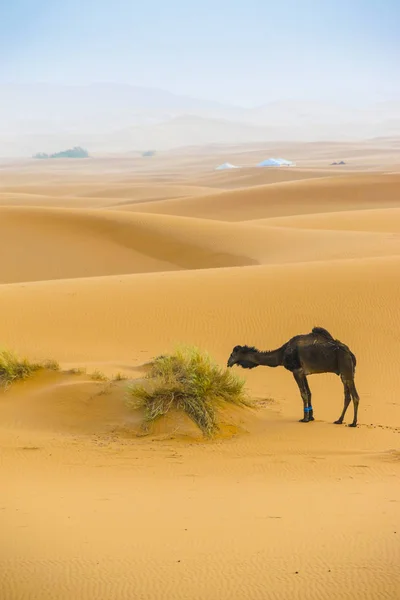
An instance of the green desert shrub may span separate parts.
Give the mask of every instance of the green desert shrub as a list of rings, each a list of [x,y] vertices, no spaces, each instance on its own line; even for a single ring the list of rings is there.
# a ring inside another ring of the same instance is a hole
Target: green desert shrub
[[[45,369],[58,370],[59,366],[55,361],[47,361],[40,363],[31,362],[26,359],[21,359],[13,352],[5,350],[0,350],[0,385],[7,386],[11,384],[15,381],[25,379],[31,376],[32,374],[41,369]]]
[[[211,436],[218,428],[216,411],[224,402],[239,405],[249,405],[249,400],[244,389],[244,381],[227,369],[223,369],[213,361],[209,355],[193,347],[178,348],[173,354],[158,356],[152,364],[143,384],[134,384],[130,386],[126,403],[133,408],[143,408],[145,413],[145,424],[150,424],[166,414],[172,409],[183,410],[193,422],[200,428],[204,435]]]
[[[36,153],[32,158],[39,159],[43,159],[66,158],[85,158],[89,157],[88,151],[82,147],[76,146],[75,147],[57,153],[49,154],[42,152]]]

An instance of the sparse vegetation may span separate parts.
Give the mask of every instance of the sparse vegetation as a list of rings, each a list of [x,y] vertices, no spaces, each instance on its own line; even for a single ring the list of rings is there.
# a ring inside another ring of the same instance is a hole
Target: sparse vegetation
[[[120,372],[118,372],[114,375],[113,380],[114,381],[123,381],[127,379],[127,376],[126,376]]]
[[[57,361],[53,360],[47,360],[43,362],[41,366],[45,369],[55,371],[59,371],[60,369],[59,363]]]
[[[206,354],[196,348],[186,347],[179,349],[171,355],[160,356],[155,359],[146,377],[147,382],[140,385],[130,385],[126,404],[133,408],[145,408],[145,426],[165,415],[172,409],[183,410],[189,417],[201,430],[205,436],[210,436],[215,433],[218,428],[216,410],[224,402],[239,405],[251,405],[244,389],[244,381],[226,369],[222,369]]]
[[[7,387],[16,381],[25,379],[31,376],[36,372],[42,369],[54,370],[58,370],[60,365],[55,361],[47,361],[35,363],[31,362],[26,359],[21,359],[14,353],[3,349],[0,353],[0,385]]]
[[[49,154],[41,152],[34,155],[33,158],[40,159],[44,159],[67,158],[85,158],[89,157],[88,151],[78,146],[73,147],[73,148],[63,151],[57,153]]]
[[[82,375],[86,373],[86,369],[82,368],[78,368],[76,367],[69,370],[68,373],[72,375]]]
[[[97,381],[102,381],[104,382],[109,380],[109,379],[105,374],[98,370],[96,370],[92,372],[90,376],[92,380]]]

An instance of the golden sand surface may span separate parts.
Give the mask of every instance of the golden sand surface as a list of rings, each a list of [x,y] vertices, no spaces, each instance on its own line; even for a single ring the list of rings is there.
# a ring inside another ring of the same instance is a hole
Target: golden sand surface
[[[400,162],[394,152],[389,173],[387,152],[380,154],[378,144],[363,164],[363,146],[350,148],[355,167],[337,170],[326,162],[326,145],[309,160],[306,146],[294,169],[241,169],[216,173],[211,165],[222,163],[220,155],[170,152],[153,160],[108,157],[79,161],[16,161],[0,167],[0,291],[1,345],[33,360],[55,359],[61,364],[61,372],[41,373],[0,393],[0,599],[5,600],[225,600],[396,599],[400,597],[400,317]],[[125,405],[126,380],[110,385],[89,376],[96,370],[133,379],[145,375],[147,362],[181,343],[198,345],[224,366],[234,344],[251,344],[263,350],[276,348],[296,334],[308,332],[318,324],[349,345],[357,357],[356,384],[361,397],[358,428],[332,425],[340,415],[344,390],[339,378],[330,374],[309,377],[316,421],[301,424],[302,402],[292,374],[282,368],[239,371],[258,407],[225,412],[220,436],[206,441],[183,415],[172,415],[146,436],[138,437],[139,418]],[[245,149],[225,159],[249,164],[258,153]],[[69,369],[87,369],[86,373],[70,374]]]

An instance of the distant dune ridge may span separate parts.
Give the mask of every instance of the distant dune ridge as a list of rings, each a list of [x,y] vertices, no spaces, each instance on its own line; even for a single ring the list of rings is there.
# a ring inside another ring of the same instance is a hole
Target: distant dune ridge
[[[2,224],[0,274],[1,346],[39,363],[50,358],[60,363],[60,371],[45,371],[0,393],[1,500],[0,597],[9,600],[50,600],[130,598],[202,599],[267,598],[393,600],[399,596],[399,492],[400,378],[400,322],[397,307],[400,294],[400,163],[394,139],[370,142],[255,145],[193,148],[146,157],[131,155],[94,157],[88,161],[10,161],[0,164],[0,218]],[[228,408],[220,411],[221,428],[215,441],[204,441],[192,423],[179,412],[159,421],[146,437],[138,437],[143,415],[125,405],[126,384],[145,377],[153,358],[185,343],[207,351],[223,368],[234,345],[249,344],[263,350],[275,349],[297,333],[306,333],[316,326],[324,327],[350,347],[357,357],[356,382],[360,395],[359,428],[333,425],[343,407],[343,385],[334,374],[309,377],[315,423],[297,423],[304,411],[295,381],[283,368],[236,369],[257,408]],[[295,160],[297,168],[256,170],[250,166],[273,154]],[[214,167],[227,161],[243,168],[217,172]],[[340,170],[329,164],[344,157],[347,164]],[[215,119],[221,107],[206,106]]]
[[[0,156],[30,156],[39,152],[52,153],[77,145],[85,147],[91,152],[162,151],[190,145],[219,144],[237,144],[274,141],[358,140],[379,137],[400,135],[400,102],[384,102],[355,107],[317,102],[293,101],[273,102],[256,108],[245,108],[181,96],[161,90],[114,84],[99,83],[85,86],[40,84],[22,85],[0,84]]]

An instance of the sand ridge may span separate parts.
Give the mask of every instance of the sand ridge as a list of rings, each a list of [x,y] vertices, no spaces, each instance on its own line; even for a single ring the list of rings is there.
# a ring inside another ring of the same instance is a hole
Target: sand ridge
[[[146,213],[38,207],[0,207],[0,214],[5,230],[0,243],[4,253],[9,252],[9,259],[0,266],[0,280],[4,283],[148,272],[239,266],[258,264],[279,264],[371,256],[400,255],[400,239],[391,232],[324,231],[277,227],[260,227],[251,223],[218,222],[213,220]]]
[[[255,220],[252,223],[259,225],[302,228],[309,229],[327,230],[385,232],[400,233],[400,211],[398,207],[393,208],[365,209],[361,211],[347,211],[328,213],[297,215],[286,217],[279,217]]]
[[[400,293],[399,176],[368,172],[338,174],[310,158],[308,169],[214,173],[207,166],[221,157],[194,150],[185,158],[174,152],[151,163],[135,159],[138,173],[130,174],[132,159],[94,159],[86,164],[16,165],[0,170],[0,216],[2,223],[0,278],[1,345],[36,360],[58,359],[62,371],[41,374],[0,392],[0,527],[0,597],[9,600],[98,600],[142,598],[194,599],[268,598],[394,600],[399,597],[399,471],[400,407],[399,400],[400,322],[397,306]],[[250,344],[264,350],[278,347],[293,335],[307,332],[318,324],[349,345],[357,357],[356,383],[361,397],[358,429],[333,425],[343,406],[343,387],[338,376],[326,374],[309,377],[316,422],[301,425],[302,403],[293,375],[283,369],[237,370],[258,406],[254,410],[224,412],[220,437],[204,441],[190,422],[174,414],[146,437],[137,437],[142,417],[125,406],[129,379],[144,377],[149,360],[181,343],[194,344],[207,351],[223,366],[235,344]],[[121,372],[128,381],[104,382],[91,378],[96,369],[111,377]]]
[[[132,206],[130,210],[136,210],[197,217],[233,221],[248,220],[289,215],[336,211],[398,206],[398,192],[400,175],[370,174],[360,173],[338,177],[328,177],[290,181],[237,189],[203,197],[165,200],[149,204],[145,210],[143,205],[139,207]]]

